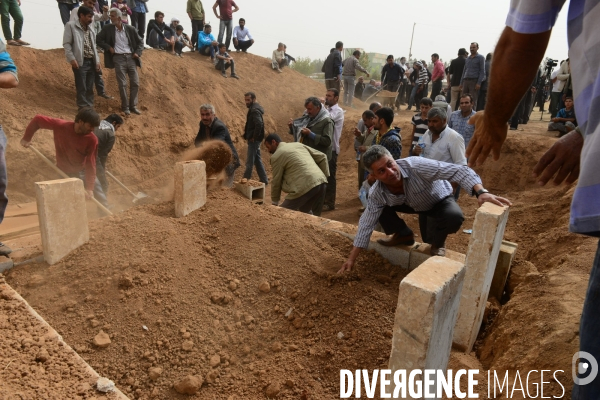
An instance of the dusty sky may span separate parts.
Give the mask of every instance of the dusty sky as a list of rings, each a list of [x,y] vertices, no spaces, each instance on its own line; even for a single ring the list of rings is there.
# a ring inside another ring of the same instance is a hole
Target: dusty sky
[[[342,40],[346,47],[358,47],[370,52],[392,54],[396,57],[408,56],[413,26],[416,22],[412,55],[429,61],[431,53],[437,52],[445,62],[455,57],[460,46],[468,49],[470,42],[475,41],[480,44],[480,52],[484,54],[492,51],[504,26],[510,0],[434,0],[422,1],[376,0],[365,1],[351,0],[342,1],[326,0],[235,0],[241,10],[233,15],[235,21],[241,17],[246,19],[248,27],[256,42],[250,52],[269,58],[280,41],[287,44],[289,54],[298,57],[325,58],[337,40]],[[23,38],[31,43],[33,47],[44,49],[61,47],[63,29],[57,5],[54,0],[22,0],[22,10],[25,18]],[[191,26],[186,13],[186,0],[148,0],[149,13],[147,19],[153,18],[154,11],[159,10],[165,13],[166,21],[178,16],[187,33],[191,34]],[[567,58],[566,18],[568,1],[554,29],[546,56],[556,59]],[[203,1],[207,14],[206,20],[213,25],[213,33],[218,34],[218,20],[212,11],[213,1]]]

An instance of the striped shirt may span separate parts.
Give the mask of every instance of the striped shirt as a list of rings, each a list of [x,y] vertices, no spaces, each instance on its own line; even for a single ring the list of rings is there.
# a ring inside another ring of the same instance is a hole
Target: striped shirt
[[[417,84],[422,84],[424,85],[428,83],[429,77],[428,73],[426,68],[422,67],[419,71],[418,75]]]
[[[571,66],[575,106],[579,126],[585,134],[585,142],[581,154],[580,173],[577,187],[574,193],[571,206],[570,231],[600,237],[600,172],[600,114],[597,109],[600,99],[600,63],[592,61],[600,58],[600,47],[597,40],[600,36],[600,25],[597,20],[600,13],[600,2],[596,0],[570,0],[567,27],[568,32],[569,56],[572,61]],[[520,34],[534,34],[549,31],[554,25],[565,0],[512,0],[506,24]]]
[[[475,125],[469,125],[468,122],[471,117],[477,113],[473,110],[467,117],[463,117],[461,110],[457,110],[450,114],[448,121],[448,126],[456,131],[464,137],[465,147],[467,147],[473,135],[475,129]]]
[[[423,136],[428,129],[428,120],[426,119],[422,119],[421,114],[422,113],[419,113],[412,117],[412,121],[411,122],[415,127],[415,131],[412,143],[414,145],[418,144],[419,139]]]
[[[438,203],[452,194],[453,190],[448,181],[460,184],[468,194],[472,194],[474,186],[482,183],[480,178],[470,167],[430,160],[422,157],[409,157],[396,160],[402,176],[405,194],[396,195],[391,193],[384,184],[379,181],[375,182],[369,192],[368,204],[359,221],[358,231],[354,241],[354,247],[367,248],[373,231],[385,206],[397,206],[406,204],[418,212],[430,210]]]

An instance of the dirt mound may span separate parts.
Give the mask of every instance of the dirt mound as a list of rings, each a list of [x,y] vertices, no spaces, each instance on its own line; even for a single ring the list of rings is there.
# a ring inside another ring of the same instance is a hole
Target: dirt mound
[[[91,240],[59,264],[52,266],[27,266],[12,270],[6,278],[63,336],[99,373],[115,381],[118,387],[133,398],[146,398],[153,394],[161,398],[178,398],[172,386],[188,376],[200,376],[205,382],[198,394],[203,398],[221,398],[224,393],[246,399],[264,399],[266,387],[278,388],[282,398],[300,398],[304,393],[315,399],[339,397],[339,368],[379,368],[387,363],[399,283],[405,274],[374,252],[364,252],[354,273],[343,277],[335,275],[352,246],[351,241],[331,232],[284,217],[271,207],[251,205],[229,189],[211,192],[205,208],[180,219],[173,219],[173,203],[139,207],[117,216],[95,221],[91,224]],[[101,329],[112,341],[107,348],[101,349],[90,344]],[[28,285],[32,275],[41,275],[41,283],[34,287]]]
[[[232,152],[228,145],[221,141],[206,141],[201,147],[188,150],[182,154],[182,161],[199,160],[204,161],[206,165],[206,173],[208,177],[220,174],[231,161],[232,157]]]

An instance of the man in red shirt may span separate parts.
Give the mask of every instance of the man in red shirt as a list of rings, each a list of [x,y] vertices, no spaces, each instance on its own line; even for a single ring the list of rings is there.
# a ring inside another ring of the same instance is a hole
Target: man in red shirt
[[[443,63],[439,59],[439,55],[435,52],[431,57],[434,67],[431,79],[432,83],[432,87],[431,100],[435,101],[436,96],[440,94],[442,87],[442,82],[444,78],[445,73],[444,71],[444,67]]]
[[[240,9],[233,0],[217,0],[213,6],[213,11],[215,15],[220,21],[218,40],[218,44],[225,43],[227,52],[231,51],[229,48],[230,45],[233,27],[232,14]],[[226,41],[223,43],[223,37],[227,27]],[[219,15],[216,10],[218,5],[220,14]]]
[[[86,197],[91,198],[95,195],[97,200],[107,206],[106,198],[96,177],[96,161],[98,141],[92,130],[100,125],[100,117],[93,109],[85,108],[79,111],[75,118],[75,122],[67,121],[37,114],[30,122],[20,143],[25,147],[29,147],[34,134],[40,129],[52,130],[54,134],[54,140],[56,152],[56,164],[67,175],[80,178],[84,181],[84,185],[86,192]]]

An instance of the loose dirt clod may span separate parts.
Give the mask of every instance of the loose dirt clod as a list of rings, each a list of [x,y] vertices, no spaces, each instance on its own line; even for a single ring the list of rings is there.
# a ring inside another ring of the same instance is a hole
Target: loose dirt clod
[[[108,347],[111,343],[111,340],[108,334],[101,330],[98,334],[94,337],[93,342],[94,345],[99,348],[104,348]]]
[[[176,383],[175,382],[174,388],[179,394],[193,395],[197,393],[202,385],[203,381],[202,377],[189,375],[184,378]]]
[[[281,390],[281,387],[279,383],[275,382],[276,383],[272,383],[266,388],[265,393],[267,397],[267,398],[272,399],[276,398],[279,394]]]
[[[156,367],[152,368],[150,368],[148,372],[149,377],[152,381],[156,381],[162,374],[163,371],[162,368]]]
[[[268,281],[264,280],[259,285],[259,290],[264,293],[266,293],[270,292],[271,287]]]

